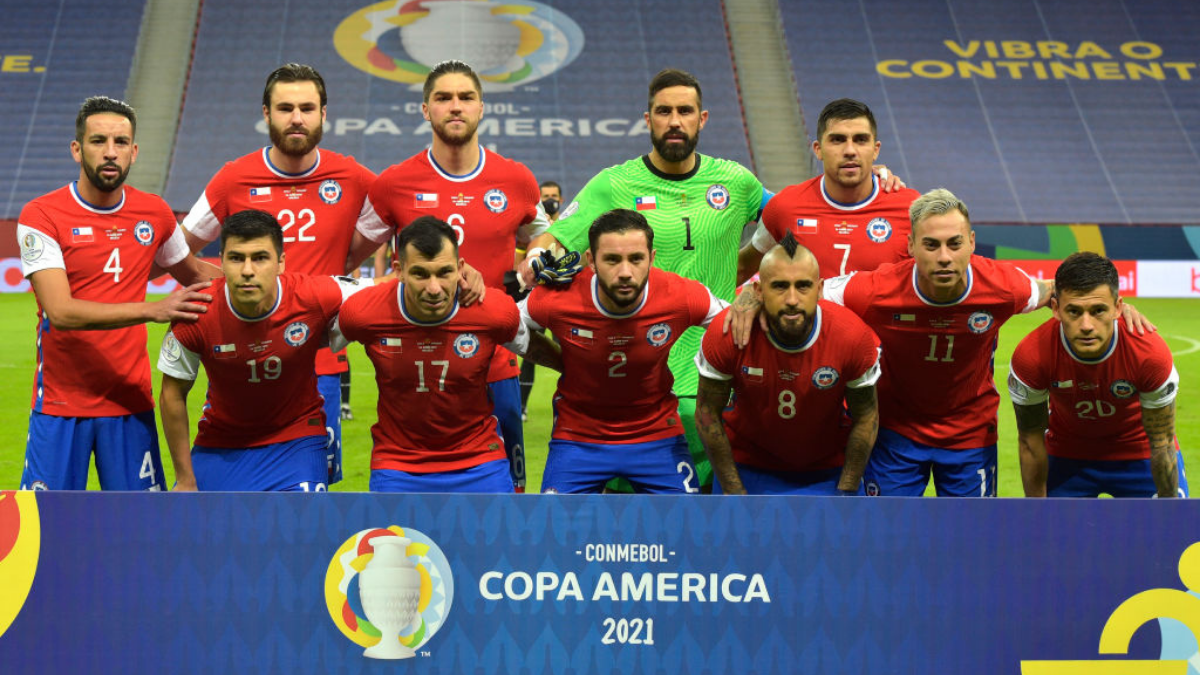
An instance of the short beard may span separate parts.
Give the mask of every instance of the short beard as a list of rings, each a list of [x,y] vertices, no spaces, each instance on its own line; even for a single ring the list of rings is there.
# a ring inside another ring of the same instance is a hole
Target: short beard
[[[434,133],[446,146],[459,147],[464,146],[474,141],[476,137],[476,132],[478,128],[478,123],[474,126],[470,126],[466,133],[460,136],[451,136],[444,131],[444,126],[431,125]]]
[[[778,314],[766,315],[767,321],[772,333],[777,340],[789,346],[799,346],[809,335],[812,329],[814,319],[812,315],[806,314],[803,322],[800,326],[796,334],[784,329],[782,321]]]
[[[284,130],[271,125],[269,125],[269,134],[272,144],[284,154],[293,157],[302,157],[308,154],[318,146],[323,137],[323,125],[319,125],[307,133],[304,142],[299,147],[295,147],[295,141],[287,137]]]
[[[657,136],[652,133],[652,145],[663,159],[669,162],[674,163],[685,161],[693,154],[698,143],[699,130],[695,136],[686,136],[682,144],[667,143],[666,134],[662,136]]]
[[[623,309],[630,307],[639,302],[642,297],[648,281],[648,277],[641,284],[629,300],[624,300],[616,296],[614,292],[610,290],[609,286],[601,281],[597,277],[597,285],[602,293],[617,306]]]
[[[128,173],[128,169],[122,170],[114,163],[109,162],[96,167],[91,167],[85,163],[83,164],[84,172],[90,183],[97,189],[103,192],[112,192],[119,188],[125,181]],[[112,166],[118,168],[119,173],[117,177],[110,180],[105,178],[99,173],[99,169],[107,166]]]

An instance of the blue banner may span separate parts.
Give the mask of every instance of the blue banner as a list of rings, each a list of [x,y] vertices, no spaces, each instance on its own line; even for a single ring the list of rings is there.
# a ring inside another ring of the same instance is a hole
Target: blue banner
[[[4,672],[394,672],[399,663],[422,673],[1019,673],[1195,673],[1200,610],[1200,583],[1200,544],[1188,526],[1198,507],[1190,501],[1120,501],[532,496],[7,493],[0,493],[0,659]]]

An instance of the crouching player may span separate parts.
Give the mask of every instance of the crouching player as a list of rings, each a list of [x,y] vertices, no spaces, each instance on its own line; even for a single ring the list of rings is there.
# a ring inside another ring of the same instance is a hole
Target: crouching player
[[[1014,352],[1008,384],[1016,415],[1022,477],[1026,497],[1095,497],[1102,493],[1117,497],[1187,497],[1183,460],[1174,437],[1174,403],[1180,381],[1169,350],[1158,333],[1136,334],[1119,321],[1123,304],[1118,294],[1120,276],[1111,261],[1094,253],[1082,252],[1070,255],[1057,269],[1051,307],[1055,316],[1024,338]]]
[[[696,493],[699,486],[680,420],[668,359],[672,346],[690,326],[706,326],[728,304],[714,296],[703,284],[654,267],[653,231],[640,212],[618,208],[600,215],[589,228],[588,268],[568,287],[540,286],[521,304],[524,322],[531,329],[547,328],[561,341],[563,370],[553,399],[555,418],[542,485],[545,493],[597,493],[614,477],[626,478],[639,493]]]
[[[818,260],[790,234],[763,257],[756,286],[761,295],[768,330],[754,332],[744,350],[737,349],[731,334],[723,334],[721,316],[708,328],[696,359],[700,375],[697,403],[697,427],[714,471],[714,494],[860,494],[864,471],[878,431],[878,411],[875,384],[880,375],[879,339],[852,311],[823,300]],[[721,417],[733,390],[733,406]]]
[[[164,339],[158,367],[163,373],[160,403],[163,428],[176,473],[176,490],[233,491],[322,491],[327,490],[326,421],[315,373],[315,360],[344,299],[361,288],[354,279],[282,274],[284,265],[282,229],[274,217],[264,211],[246,210],[228,216],[221,230],[221,266],[226,278],[214,281],[212,307],[197,323],[175,323]],[[202,363],[209,379],[206,405],[198,426],[195,448],[190,447],[187,399]]]

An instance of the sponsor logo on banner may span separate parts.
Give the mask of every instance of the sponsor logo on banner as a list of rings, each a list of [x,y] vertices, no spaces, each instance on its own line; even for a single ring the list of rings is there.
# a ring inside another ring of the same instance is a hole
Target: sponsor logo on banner
[[[295,347],[301,346],[308,341],[310,330],[306,323],[297,321],[290,324],[285,328],[284,335],[285,342],[290,346]]]
[[[985,311],[979,311],[971,314],[968,318],[967,323],[968,328],[972,333],[979,334],[984,333],[991,328],[994,322],[993,316],[989,313]]]
[[[4,590],[0,595],[0,636],[6,632],[22,609],[28,596],[37,572],[41,539],[41,526],[36,495],[34,491],[0,491],[0,579],[4,579]],[[39,486],[35,484],[28,487],[36,491]]]
[[[725,186],[718,184],[714,184],[707,189],[706,196],[706,200],[710,207],[716,210],[722,210],[729,206],[730,200],[729,190]]]
[[[666,344],[670,339],[672,335],[671,327],[666,323],[658,323],[653,325],[647,330],[646,337],[648,343],[655,347],[660,347]]]
[[[656,210],[656,197],[651,195],[652,196],[643,196],[635,198],[634,202],[636,210],[640,211],[643,210]]]
[[[249,189],[249,201],[252,203],[257,203],[272,201],[272,194],[271,187],[258,187]]]
[[[474,333],[464,333],[455,338],[452,346],[455,353],[461,358],[467,359],[475,356],[479,352],[480,346],[480,340]]]
[[[484,197],[485,204],[490,211],[494,213],[501,213],[507,209],[508,201],[506,194],[502,190],[496,189],[492,189],[487,192]]]
[[[324,598],[330,618],[343,635],[365,649],[363,656],[380,659],[403,659],[415,656],[445,624],[453,603],[455,587],[450,564],[438,545],[425,534],[412,528],[391,525],[386,528],[365,529],[354,534],[337,549],[328,566],[324,581]]]
[[[319,188],[319,197],[327,204],[335,204],[340,201],[343,192],[339,182],[330,179],[323,182]]]
[[[1122,399],[1128,399],[1136,393],[1136,389],[1133,384],[1126,380],[1121,379],[1115,381],[1110,387],[1111,393],[1115,396]]]
[[[430,69],[443,60],[458,59],[469,63],[479,75],[485,92],[509,91],[546,77],[566,67],[578,57],[584,45],[584,35],[578,24],[560,8],[526,0],[507,3],[461,2],[419,3],[405,0],[369,3],[348,15],[335,29],[333,41],[338,54],[351,65],[376,77],[410,85],[411,91],[420,91]]]
[[[866,230],[868,237],[872,242],[879,243],[883,243],[889,240],[893,234],[893,229],[889,221],[883,218],[876,218],[869,221]]]
[[[415,204],[415,208],[437,208],[439,199],[437,193],[416,193],[414,198]]]
[[[72,241],[74,243],[83,243],[92,242],[94,238],[92,227],[76,227],[71,229]]]
[[[839,380],[839,374],[837,370],[832,367],[824,366],[817,369],[812,376],[812,382],[815,387],[822,390],[826,390],[836,385]]]
[[[154,230],[152,225],[147,221],[138,221],[134,228],[134,235],[137,242],[144,246],[149,246],[154,240]]]

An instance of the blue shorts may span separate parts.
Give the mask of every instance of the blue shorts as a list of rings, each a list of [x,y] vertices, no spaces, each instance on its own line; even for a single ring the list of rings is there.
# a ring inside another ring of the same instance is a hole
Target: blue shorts
[[[737,470],[748,495],[815,495],[838,496],[843,494],[837,488],[842,472],[842,468],[803,472],[787,471],[768,471],[738,463]],[[713,479],[713,494],[724,494],[715,473]],[[860,483],[858,494],[865,494]]]
[[[1107,494],[1117,498],[1149,498],[1157,495],[1157,489],[1151,473],[1150,460],[1106,461],[1079,460],[1049,456],[1049,468],[1047,480],[1047,496],[1052,497],[1097,497],[1101,494]],[[1188,490],[1182,453],[1177,452],[1178,496],[1185,499],[1188,495]]]
[[[997,445],[968,449],[944,449],[918,443],[898,433],[881,427],[864,474],[865,494],[873,496],[922,496],[932,474],[938,496],[977,497],[996,497]]]
[[[494,460],[472,467],[453,471],[426,473],[414,473],[397,470],[377,469],[371,471],[369,486],[370,492],[426,493],[514,493],[514,488],[509,471],[509,460]]]
[[[193,449],[191,456],[197,487],[201,491],[289,491],[320,492],[327,491],[326,437],[322,436],[306,436],[297,439],[251,448],[215,448],[196,445]]]
[[[621,444],[600,444],[551,439],[542,484],[542,493],[600,493],[607,481],[615,477],[626,478],[636,492],[658,494],[695,493],[699,490],[694,467],[683,435],[648,442]]]
[[[519,378],[514,377],[488,384],[494,410],[494,415],[498,421],[498,433],[503,439],[510,466],[510,476],[514,486],[523,489],[526,482],[525,460],[524,451],[521,395]]]
[[[326,418],[327,470],[326,483],[331,485],[342,480],[341,388],[341,374],[318,375],[318,392],[323,398],[323,408]]]
[[[105,490],[139,490],[160,491],[166,488],[153,409],[138,414],[108,417],[59,417],[31,411],[21,489],[44,490],[86,490],[91,455],[94,451],[100,487]]]

